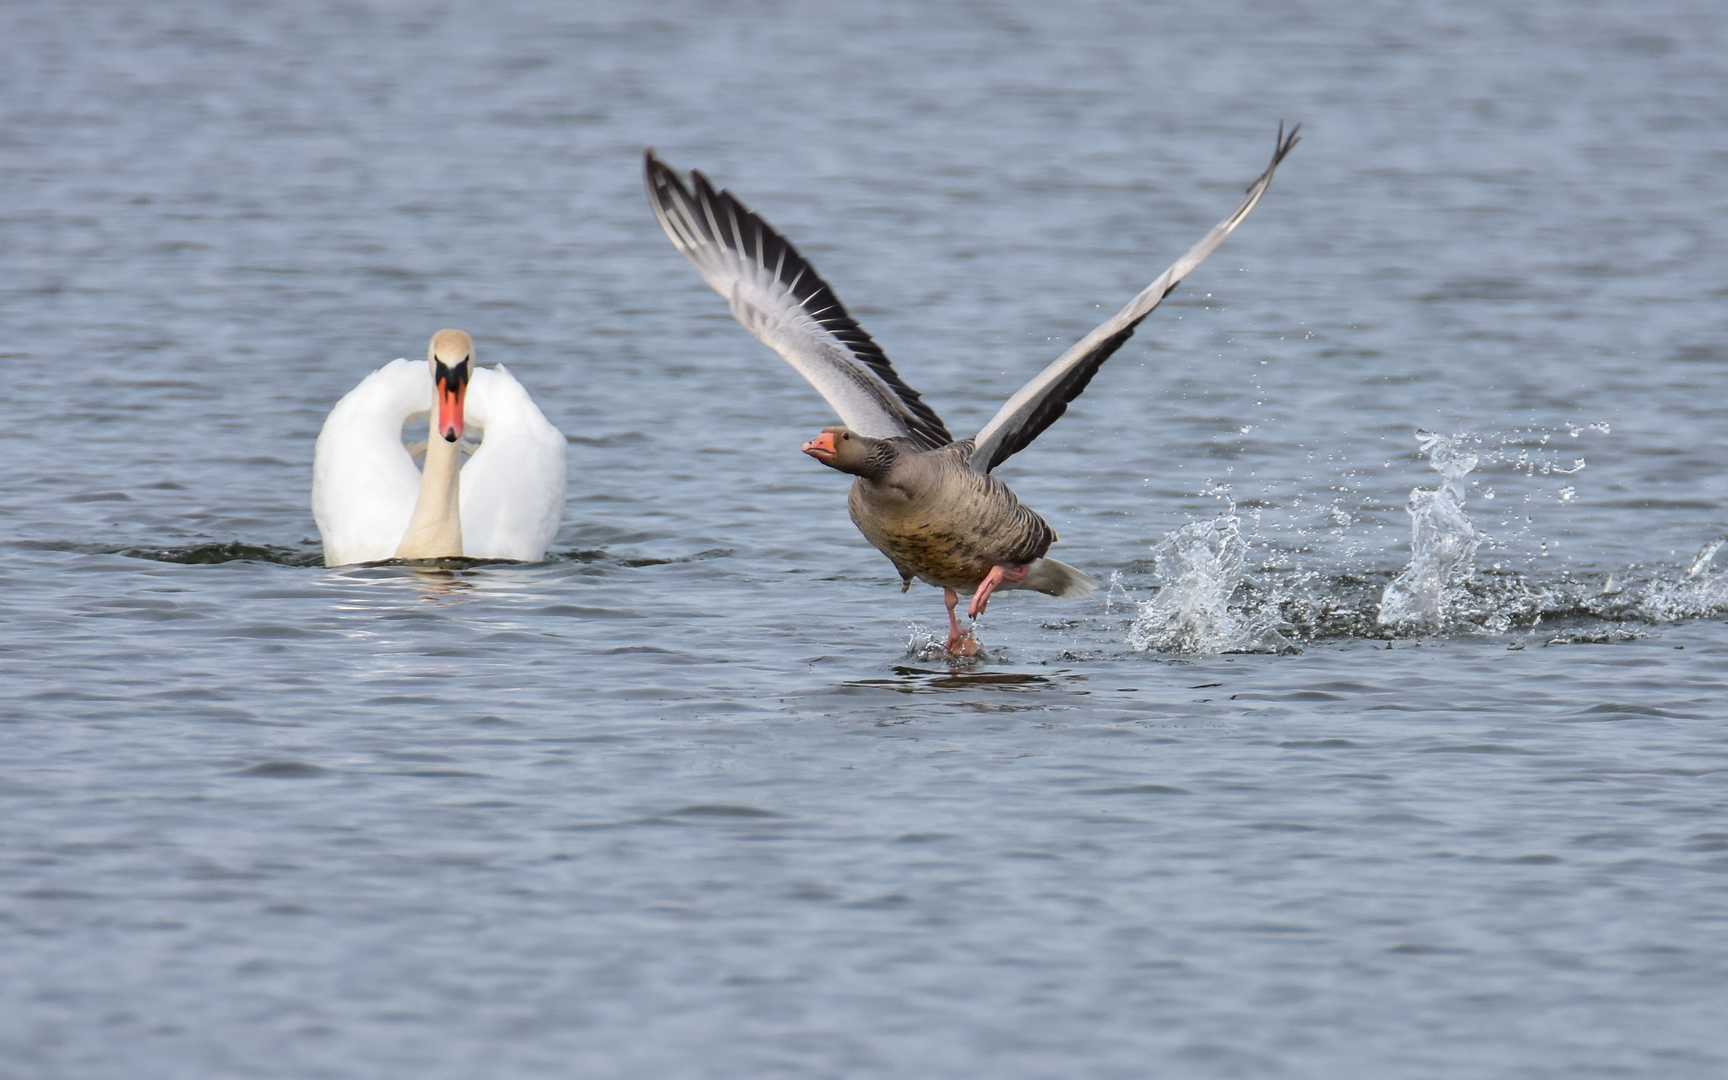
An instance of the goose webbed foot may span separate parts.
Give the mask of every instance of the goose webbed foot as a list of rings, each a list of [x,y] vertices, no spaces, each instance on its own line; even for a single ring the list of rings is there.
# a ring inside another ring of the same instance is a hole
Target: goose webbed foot
[[[1017,584],[1025,579],[1030,571],[1030,565],[1011,566],[1006,564],[998,564],[991,569],[976,589],[969,604],[968,613],[969,617],[974,620],[986,611],[990,596],[1001,583]]]

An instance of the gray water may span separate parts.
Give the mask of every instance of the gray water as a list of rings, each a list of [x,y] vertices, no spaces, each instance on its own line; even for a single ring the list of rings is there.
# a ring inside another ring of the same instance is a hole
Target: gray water
[[[1718,3],[1138,4],[55,4],[0,5],[0,305],[9,482],[0,488],[0,1077],[12,1078],[356,1077],[1716,1077],[1728,1070],[1728,568],[1694,556],[1728,531],[1728,10]],[[794,239],[956,432],[971,432],[1027,377],[1135,292],[1236,203],[1284,118],[1306,133],[1251,220],[1145,324],[1062,421],[998,473],[1062,532],[1058,554],[1110,585],[1085,602],[1006,593],[980,623],[988,661],[952,670],[926,648],[944,618],[934,589],[907,594],[846,520],[843,479],[796,452],[831,416],[816,394],[745,333],[664,240],[640,191],[643,147],[728,185]],[[326,410],[363,375],[449,324],[474,333],[483,363],[505,362],[571,439],[568,519],[545,564],[322,569],[308,502],[312,442]],[[1477,458],[1443,475],[1418,430]],[[1422,600],[1380,619],[1389,585]]]

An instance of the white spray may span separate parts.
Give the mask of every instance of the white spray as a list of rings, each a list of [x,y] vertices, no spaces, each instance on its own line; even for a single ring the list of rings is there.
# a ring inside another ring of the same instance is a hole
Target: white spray
[[[1465,587],[1473,572],[1472,558],[1482,540],[1464,511],[1465,494],[1464,479],[1479,461],[1471,445],[1479,440],[1467,435],[1443,436],[1419,430],[1420,452],[1443,477],[1437,489],[1413,488],[1407,505],[1412,522],[1412,554],[1410,564],[1383,590],[1377,622],[1381,625],[1433,632],[1442,629],[1466,598]]]

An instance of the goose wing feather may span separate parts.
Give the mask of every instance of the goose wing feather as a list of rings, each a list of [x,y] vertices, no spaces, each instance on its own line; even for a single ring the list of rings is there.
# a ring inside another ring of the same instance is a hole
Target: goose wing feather
[[[906,438],[923,450],[947,445],[953,440],[936,412],[900,378],[885,353],[848,313],[830,287],[788,241],[726,190],[716,190],[700,172],[692,172],[690,188],[650,151],[645,156],[645,177],[650,202],[671,243],[729,303],[737,321],[796,368],[822,395],[849,429],[874,438]]]
[[[1271,164],[1249,187],[1242,203],[1126,306],[1075,344],[1012,396],[974,438],[970,465],[984,474],[1026,446],[1065,413],[1069,403],[1082,393],[1103,363],[1133,334],[1135,329],[1184,278],[1204,261],[1252,211],[1270,184],[1275,169],[1299,140],[1299,123],[1286,135],[1281,123]]]

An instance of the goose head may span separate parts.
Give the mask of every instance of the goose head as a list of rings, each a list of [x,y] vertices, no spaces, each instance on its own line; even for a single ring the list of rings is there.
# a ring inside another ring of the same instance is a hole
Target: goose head
[[[824,465],[839,471],[875,480],[886,474],[892,467],[898,452],[894,444],[888,441],[865,436],[844,427],[825,428],[815,439],[802,445],[802,451]]]
[[[456,443],[463,434],[465,393],[473,372],[475,360],[473,342],[467,333],[458,329],[442,329],[432,336],[428,351],[428,360],[435,388],[437,403],[437,432],[447,442]]]

